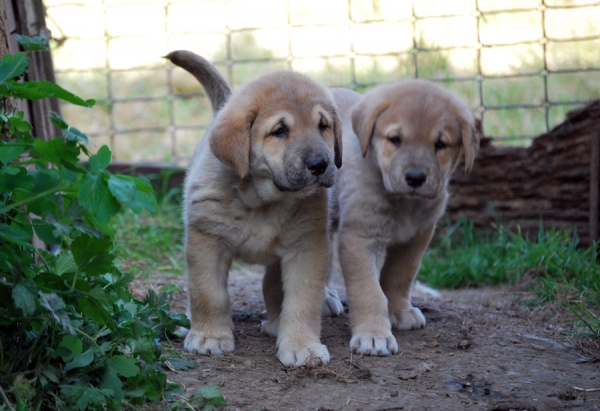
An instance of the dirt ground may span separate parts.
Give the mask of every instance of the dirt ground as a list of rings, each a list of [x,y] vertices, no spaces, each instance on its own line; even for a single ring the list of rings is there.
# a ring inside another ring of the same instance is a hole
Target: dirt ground
[[[526,303],[533,295],[516,290],[498,289],[483,289],[442,292],[442,299],[414,299],[413,304],[421,308],[427,320],[425,329],[410,331],[395,331],[401,352],[392,357],[369,357],[352,355],[348,347],[351,334],[348,315],[324,319],[322,329],[322,342],[327,345],[331,355],[331,363],[323,368],[288,370],[276,360],[275,340],[260,332],[260,324],[264,317],[261,290],[261,269],[257,267],[232,269],[229,283],[235,327],[236,347],[235,353],[219,357],[185,355],[200,365],[194,370],[168,373],[168,379],[179,384],[189,396],[210,382],[218,385],[227,402],[226,410],[485,410],[503,411],[514,410],[540,411],[569,409],[586,410],[600,409],[600,368],[579,349],[577,341],[568,338],[564,331],[570,330],[567,313],[558,313],[550,307],[529,307]],[[185,289],[185,279],[163,279],[134,284],[136,293],[149,286],[159,290],[163,284],[176,283]],[[171,308],[177,312],[185,312],[186,293],[175,293]],[[341,279],[336,285],[341,296],[346,297]],[[182,339],[175,344],[181,349]]]

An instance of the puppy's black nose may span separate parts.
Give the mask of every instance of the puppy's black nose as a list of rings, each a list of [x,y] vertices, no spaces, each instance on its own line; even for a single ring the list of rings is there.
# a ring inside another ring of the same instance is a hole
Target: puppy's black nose
[[[305,162],[306,167],[310,170],[313,175],[318,176],[323,174],[326,170],[328,166],[328,162],[327,162],[326,158],[318,156],[320,157],[312,157],[308,158]]]
[[[420,171],[408,171],[405,175],[405,180],[408,185],[414,188],[417,188],[421,186],[425,182],[427,177],[425,173]]]

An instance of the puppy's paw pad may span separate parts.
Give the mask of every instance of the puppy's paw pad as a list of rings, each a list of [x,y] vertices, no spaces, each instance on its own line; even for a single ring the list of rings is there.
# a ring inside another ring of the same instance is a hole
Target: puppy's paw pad
[[[192,329],[188,332],[183,344],[185,351],[193,353],[211,355],[223,355],[223,353],[234,351],[235,344],[233,335],[231,331],[219,333],[210,334]]]
[[[297,347],[289,348],[282,345],[278,348],[277,356],[278,360],[286,367],[297,368],[302,366],[306,366],[310,368],[324,365],[330,363],[330,356],[326,346],[322,344],[313,344],[307,347]]]
[[[269,320],[262,322],[261,327],[261,331],[273,337],[277,337],[278,336],[279,328],[279,318],[278,318],[274,321],[269,321]]]
[[[322,310],[322,317],[333,317],[338,316],[343,313],[344,309],[343,305],[336,290],[328,287],[326,287],[325,294],[325,299]]]
[[[395,337],[389,331],[388,333],[374,334],[358,333],[353,336],[350,342],[350,347],[353,353],[376,356],[386,356],[393,355],[398,353],[398,345]]]
[[[408,309],[402,310],[395,312],[390,313],[390,319],[393,328],[403,330],[407,330],[424,328],[426,324],[426,320],[420,309],[415,307],[411,307]]]

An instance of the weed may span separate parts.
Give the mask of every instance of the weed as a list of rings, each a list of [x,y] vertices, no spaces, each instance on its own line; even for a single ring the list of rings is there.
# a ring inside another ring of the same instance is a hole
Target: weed
[[[500,224],[495,224],[495,231],[491,233],[476,233],[472,223],[466,220],[461,220],[450,227],[432,246],[425,255],[419,275],[421,279],[438,288],[472,287],[485,285],[514,284],[520,281],[526,275],[535,276],[535,290],[540,298],[539,302],[550,301],[565,302],[581,298],[587,302],[600,303],[600,279],[597,275],[600,268],[597,262],[598,254],[593,247],[586,249],[579,248],[577,236],[568,230],[556,230],[544,231],[541,224],[537,238],[532,239],[507,230]]]
[[[170,411],[198,410],[199,411],[217,411],[226,406],[226,402],[219,389],[216,385],[212,383],[199,388],[200,389],[187,400],[183,399],[174,402],[171,406]]]
[[[32,127],[19,110],[8,112],[3,107],[0,111],[1,138],[0,143],[0,394],[7,408],[21,410],[114,410],[161,399],[170,388],[162,368],[162,351],[156,339],[175,331],[176,326],[190,326],[185,316],[170,314],[165,294],[157,295],[150,290],[144,301],[134,299],[127,288],[132,277],[119,270],[115,262],[110,221],[122,208],[152,213],[156,211],[156,197],[147,179],[109,174],[106,169],[111,159],[111,151],[104,145],[93,156],[87,149],[88,136],[70,126],[56,113],[50,113],[50,119],[63,135],[47,141],[31,136]],[[53,96],[80,106],[91,107],[96,103],[92,100],[83,100],[53,83],[18,81],[29,64],[28,53],[5,54],[0,62],[0,97],[36,100]],[[18,40],[27,51],[47,50],[46,41],[39,37],[17,36]],[[34,235],[45,243],[58,246],[57,254],[32,245]],[[82,153],[90,159],[82,166],[79,159]]]

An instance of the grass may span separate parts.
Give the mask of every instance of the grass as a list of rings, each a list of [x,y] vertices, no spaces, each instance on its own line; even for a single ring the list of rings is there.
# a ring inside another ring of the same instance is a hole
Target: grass
[[[529,288],[538,295],[532,303],[537,305],[550,304],[558,304],[568,309],[576,319],[574,326],[579,337],[600,337],[600,275],[599,252],[593,247],[585,249],[578,247],[577,236],[568,230],[558,230],[544,231],[542,225],[536,238],[529,238],[504,229],[501,225],[497,225],[492,233],[479,233],[475,231],[471,222],[462,219],[450,227],[436,239],[424,257],[418,278],[436,288],[451,289],[465,287],[493,286],[502,284],[515,285],[526,280]]]
[[[137,278],[146,279],[153,276],[163,276],[182,275],[185,271],[185,262],[182,238],[183,234],[183,228],[180,205],[174,200],[167,198],[159,201],[159,210],[157,214],[153,215],[145,211],[137,214],[130,211],[118,214],[114,220],[115,242],[115,253],[122,269]]]
[[[539,296],[539,303],[550,302],[566,303],[579,301],[592,304],[600,304],[600,266],[598,262],[598,254],[592,247],[585,249],[579,248],[577,237],[567,230],[558,230],[544,231],[542,225],[536,238],[530,238],[504,229],[499,223],[492,233],[479,233],[475,231],[472,222],[461,220],[448,228],[434,243],[425,255],[418,277],[435,288],[448,288],[490,286],[502,284],[516,284],[528,277],[533,279],[533,289]]]

